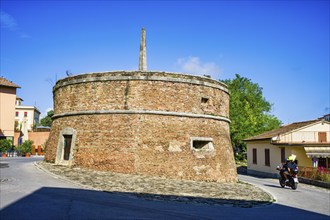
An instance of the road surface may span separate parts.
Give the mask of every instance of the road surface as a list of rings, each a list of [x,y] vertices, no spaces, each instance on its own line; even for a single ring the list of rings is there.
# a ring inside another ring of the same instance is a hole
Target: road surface
[[[313,186],[304,184],[298,184],[298,188],[295,190],[290,189],[292,188],[286,187],[284,188],[280,187],[278,179],[262,178],[257,178],[243,175],[239,175],[239,180],[253,184],[263,189],[273,195],[276,199],[276,203],[284,206],[297,208],[326,215],[330,215],[330,190],[328,190]]]
[[[98,191],[86,189],[72,183],[60,179],[48,174],[34,166],[33,162],[43,158],[34,157],[30,158],[0,158],[0,172],[1,176],[0,189],[0,219],[102,219],[216,219],[290,219],[325,219],[329,220],[329,191],[312,187],[298,186],[298,190],[283,189],[278,187],[277,181],[273,179],[263,179],[246,176],[240,176],[240,179],[258,185],[275,196],[277,200],[275,204],[251,208],[244,208],[228,206],[222,206],[166,201],[151,201],[137,197],[135,194],[121,193],[106,193]]]

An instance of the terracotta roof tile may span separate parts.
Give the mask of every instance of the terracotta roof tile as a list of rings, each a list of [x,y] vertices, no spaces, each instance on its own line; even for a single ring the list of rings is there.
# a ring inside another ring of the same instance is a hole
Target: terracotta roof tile
[[[272,130],[255,136],[246,139],[243,141],[249,141],[258,140],[269,139],[275,136],[289,132],[306,126],[310,124],[312,124],[318,121],[322,121],[323,120],[317,119],[315,120],[306,121],[302,122],[298,122],[283,126],[277,129]]]
[[[0,77],[0,86],[12,87],[17,88],[21,88],[20,86],[2,77]]]

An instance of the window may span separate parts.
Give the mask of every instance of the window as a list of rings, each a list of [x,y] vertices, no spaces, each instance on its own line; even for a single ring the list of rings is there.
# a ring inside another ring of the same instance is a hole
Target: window
[[[27,117],[27,112],[24,112],[24,117]]]
[[[270,150],[269,149],[265,149],[265,166],[270,166]]]
[[[285,148],[281,148],[281,163],[285,163],[285,158],[286,160],[285,153]]]
[[[327,142],[327,133],[325,132],[318,132],[318,141],[319,143],[323,143]]]
[[[253,164],[257,164],[257,149],[255,148],[253,148]]]
[[[209,100],[209,98],[203,97],[201,99],[201,103],[206,104]]]
[[[215,155],[215,151],[213,143],[213,139],[208,137],[191,137],[191,149],[195,157],[199,158],[212,157]]]
[[[199,151],[206,150],[211,150],[215,149],[213,147],[212,139],[204,138],[206,139],[201,138],[199,139],[193,139],[191,140],[192,144],[192,149]]]
[[[19,116],[19,112],[17,110],[15,113],[15,117],[18,117]]]

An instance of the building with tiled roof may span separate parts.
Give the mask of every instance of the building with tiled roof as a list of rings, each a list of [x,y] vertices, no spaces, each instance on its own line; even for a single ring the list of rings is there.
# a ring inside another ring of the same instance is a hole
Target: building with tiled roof
[[[20,86],[8,80],[3,77],[0,77],[0,86],[5,87],[22,88]]]
[[[296,155],[297,157],[299,167],[321,167],[330,168],[330,122],[326,120],[323,117],[319,119],[294,123],[286,125],[274,130],[270,131],[245,139],[247,143],[248,173],[252,174],[271,175],[277,175],[276,167],[285,161],[285,158],[292,154]]]
[[[20,86],[8,80],[3,77],[0,77],[0,139],[5,139],[5,138],[13,140],[14,136],[14,126],[15,116],[14,112],[15,112],[16,90],[18,88],[20,88]]]

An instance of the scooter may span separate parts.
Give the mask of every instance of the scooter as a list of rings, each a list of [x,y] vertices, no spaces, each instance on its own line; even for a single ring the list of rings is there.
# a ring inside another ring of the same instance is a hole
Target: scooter
[[[286,181],[286,180],[283,173],[285,171],[278,166],[277,165],[277,170],[281,171],[280,172],[279,182],[282,188],[284,188],[286,186],[290,187],[294,190],[296,190],[298,186],[299,181],[298,180],[297,173],[298,175],[298,167],[297,167],[293,170],[291,170],[290,175],[287,175],[288,179],[288,181]]]

